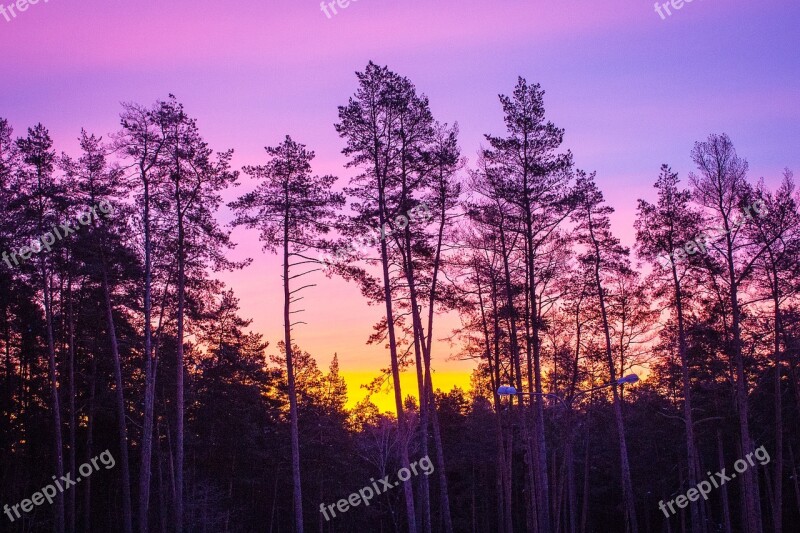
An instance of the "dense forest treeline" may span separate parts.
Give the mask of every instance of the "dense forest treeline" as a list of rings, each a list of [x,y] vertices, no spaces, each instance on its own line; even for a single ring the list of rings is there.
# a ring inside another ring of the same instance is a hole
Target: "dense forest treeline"
[[[520,78],[510,94],[499,96],[506,131],[487,135],[475,161],[464,158],[456,126],[435,120],[430,102],[407,78],[371,62],[357,76],[357,89],[339,109],[336,125],[350,181],[313,174],[314,152],[290,136],[267,148],[263,164],[233,169],[233,150],[215,150],[205,142],[198,125],[173,95],[152,105],[123,104],[118,129],[108,139],[80,130],[78,156],[61,154],[42,123],[16,135],[7,119],[0,119],[0,501],[0,531],[233,531],[560,532],[793,531],[800,520],[800,275],[800,200],[789,169],[773,188],[749,175],[748,165],[726,134],[711,134],[687,153],[697,170],[682,179],[667,165],[654,166],[652,196],[638,201],[633,251],[615,237],[596,174],[577,168],[572,153],[562,148],[564,131],[546,119],[543,88]],[[325,370],[303,348],[302,310],[325,297],[326,276],[353,282],[382,316],[368,342],[388,356],[376,365],[373,391],[392,385],[395,413],[381,413],[368,398],[350,410],[337,355]],[[249,262],[230,260],[232,227],[255,229],[265,251],[281,257],[282,300],[264,304],[283,317],[284,329],[275,340],[252,330],[233,291],[214,277],[217,272],[248,268]],[[333,518],[321,508],[427,457],[435,468]],[[476,362],[471,391],[436,389],[437,338],[455,341],[461,356]],[[115,460],[41,505],[33,495],[107,451]],[[222,194],[242,181],[253,189],[229,203],[233,222],[221,223]],[[444,312],[462,317],[456,331],[434,328]],[[415,391],[400,390],[400,372],[416,375]],[[718,485],[721,470],[741,475]],[[701,499],[694,488],[714,483]],[[733,468],[750,454],[749,468]]]

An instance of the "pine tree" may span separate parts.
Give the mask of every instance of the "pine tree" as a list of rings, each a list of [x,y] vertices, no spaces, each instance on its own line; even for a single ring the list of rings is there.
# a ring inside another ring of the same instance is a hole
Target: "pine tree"
[[[284,142],[275,147],[266,147],[270,161],[264,165],[244,168],[245,172],[259,181],[257,190],[243,196],[230,205],[238,214],[233,224],[258,229],[266,251],[281,252],[283,267],[282,275],[284,292],[283,312],[284,324],[284,340],[291,424],[292,467],[295,527],[297,533],[304,531],[300,466],[299,419],[293,355],[292,328],[300,322],[292,322],[292,315],[303,310],[292,311],[292,304],[302,299],[295,294],[312,285],[295,288],[290,281],[316,271],[312,251],[321,246],[320,236],[328,232],[337,208],[345,202],[340,194],[330,192],[336,177],[311,175],[311,163],[315,154],[286,135]],[[295,275],[291,268],[307,264],[306,271]]]
[[[741,211],[749,195],[749,186],[746,179],[748,164],[738,156],[729,137],[711,134],[707,141],[695,143],[692,153],[692,158],[701,174],[690,174],[694,198],[711,216],[723,234],[721,241],[712,242],[709,248],[722,265],[724,275],[719,278],[727,292],[727,297],[731,312],[731,360],[735,369],[735,394],[742,454],[754,449],[750,427],[748,397],[748,385],[743,361],[744,341],[742,334],[742,318],[741,287],[751,273],[750,264],[763,253],[764,247],[759,251],[752,248],[743,238]],[[750,533],[761,533],[761,517],[758,481],[752,470],[748,469],[743,473],[745,522]]]
[[[658,203],[654,205],[639,199],[638,214],[635,224],[637,232],[637,249],[639,256],[651,263],[653,270],[650,281],[657,296],[664,296],[668,301],[677,325],[677,348],[681,367],[688,474],[688,486],[695,486],[702,475],[694,426],[686,326],[686,305],[692,293],[692,269],[696,267],[699,257],[686,255],[687,261],[682,261],[674,255],[676,250],[685,247],[697,253],[701,251],[694,243],[700,232],[701,215],[689,206],[691,195],[689,191],[678,189],[678,173],[673,173],[667,165],[663,165],[657,181],[654,186],[658,191]],[[690,505],[691,531],[701,532],[705,531],[701,505]]]
[[[575,208],[571,216],[576,225],[576,240],[583,248],[578,260],[593,271],[593,290],[599,306],[602,331],[605,343],[605,355],[613,396],[613,406],[620,451],[622,486],[625,514],[626,531],[633,532],[639,531],[636,510],[635,499],[631,479],[631,471],[625,433],[625,428],[615,360],[612,347],[609,314],[607,306],[609,276],[630,274],[630,270],[627,258],[629,252],[611,232],[609,216],[614,209],[604,204],[603,195],[594,182],[594,176],[579,170],[575,187]]]
[[[48,130],[40,124],[28,129],[27,136],[16,141],[22,163],[16,184],[22,192],[19,200],[21,208],[26,218],[17,221],[20,233],[29,245],[20,249],[21,260],[30,257],[34,243],[42,236],[60,223],[59,216],[65,202],[54,174],[55,166],[55,154]],[[59,377],[56,359],[56,346],[53,299],[55,270],[54,259],[43,252],[42,246],[39,241],[39,252],[35,258],[31,258],[31,275],[40,288],[46,323],[47,356],[53,421],[53,444],[56,476],[64,475],[62,423]],[[65,528],[65,505],[63,492],[56,495],[56,512],[55,529],[57,533],[63,533]]]

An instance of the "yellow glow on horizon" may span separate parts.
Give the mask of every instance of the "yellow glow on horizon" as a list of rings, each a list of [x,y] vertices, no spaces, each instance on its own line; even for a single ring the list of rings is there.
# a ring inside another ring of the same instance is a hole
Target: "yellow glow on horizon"
[[[369,383],[380,374],[376,372],[364,371],[352,371],[342,370],[340,373],[347,383],[348,391],[347,409],[351,409],[366,397],[367,391],[360,386]],[[432,377],[434,390],[439,389],[444,392],[448,392],[456,386],[460,387],[467,393],[470,389],[470,383],[471,373],[462,371],[434,371]],[[378,407],[381,412],[388,411],[396,415],[396,408],[393,387],[389,385],[383,387],[380,392],[371,395],[371,401]],[[412,369],[401,373],[400,379],[402,396],[405,398],[410,395],[418,399],[418,389],[416,371]]]

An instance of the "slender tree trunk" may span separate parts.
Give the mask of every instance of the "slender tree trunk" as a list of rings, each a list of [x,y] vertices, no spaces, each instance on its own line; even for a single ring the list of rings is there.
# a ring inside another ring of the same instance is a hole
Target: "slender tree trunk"
[[[587,434],[584,458],[584,477],[581,520],[580,529],[581,533],[585,533],[587,530],[589,502],[590,502],[590,454],[589,452],[590,448],[589,437]]]
[[[680,526],[681,533],[687,533],[686,524],[686,513],[685,509],[680,509],[678,514],[679,518]],[[683,488],[684,484],[683,471],[680,469],[678,469],[679,486]]]
[[[89,462],[93,455],[95,412],[96,384],[97,380],[97,357],[93,355],[91,363],[91,371],[89,397],[86,450],[87,463]],[[91,477],[88,477],[84,486],[84,510],[85,517],[83,531],[86,533],[90,533],[92,529],[92,517],[91,506],[92,492]]]
[[[439,252],[441,245],[443,222],[440,227],[440,233],[429,296],[428,323],[427,335],[423,328],[417,294],[409,227],[406,228],[404,243],[405,247],[404,260],[412,309],[412,316],[415,334],[415,352],[420,393],[421,431],[422,439],[421,443],[423,456],[428,456],[428,425],[432,421],[440,485],[440,495],[445,532],[453,533],[446,474],[446,468],[441,439],[437,408],[433,391],[431,372],[432,331],[438,269]],[[426,475],[422,480],[422,486],[420,498],[423,508],[423,531],[431,532],[429,483]],[[422,350],[422,361],[420,361],[420,346]]]
[[[156,433],[157,437],[156,442],[156,459],[157,463],[158,479],[159,503],[160,529],[162,533],[166,533],[168,530],[167,526],[168,521],[166,492],[164,478],[164,455],[160,437],[160,430],[161,424],[156,424]]]
[[[470,462],[471,463],[470,474],[470,507],[471,529],[472,533],[477,533],[477,511],[476,483],[476,477],[474,456]]]
[[[76,395],[75,376],[75,322],[73,301],[72,280],[72,273],[68,274],[67,291],[67,306],[68,340],[69,344],[67,368],[69,380],[68,402],[69,408],[69,445],[70,449],[69,460],[71,472],[75,472],[77,461],[76,456],[77,452],[76,441],[76,408],[75,399]],[[68,491],[68,531],[72,532],[76,531],[76,491]]]
[[[325,479],[324,480],[324,475],[320,475],[319,492],[318,496],[320,502],[324,502],[324,492],[323,488]],[[321,512],[319,513],[318,520],[318,529],[319,533],[324,533],[324,526],[325,526],[323,517]]]
[[[408,440],[408,431],[402,398],[398,357],[394,326],[394,321],[388,252],[386,239],[381,238],[380,246],[388,336],[390,348],[391,366],[396,407],[397,411],[400,451],[400,459],[402,467],[409,468]],[[414,502],[413,488],[411,483],[405,482],[403,485],[406,508],[408,533],[416,533],[416,514]],[[385,201],[384,192],[381,188],[379,192],[379,224],[382,229],[386,223],[385,214]]]
[[[503,420],[500,402],[496,387],[494,390],[498,432],[501,436],[501,445],[500,450],[502,454],[500,467],[502,472],[503,480],[504,496],[503,500],[504,504],[505,529],[506,533],[513,533],[513,520],[512,499],[513,493],[512,462],[513,452],[512,448],[513,440],[513,434],[510,428],[502,425]],[[500,321],[498,299],[499,299],[498,282],[491,272],[491,295],[494,338],[495,376],[495,382],[499,384],[501,379]],[[509,402],[509,412],[511,409],[511,402]]]
[[[510,532],[508,528],[508,522],[507,509],[505,501],[506,491],[505,454],[502,423],[499,402],[495,402],[495,434],[496,458],[497,471],[495,484],[497,493],[497,524],[499,533]]]
[[[130,476],[126,413],[120,355],[116,331],[107,272],[104,256],[101,261],[103,289],[105,302],[106,317],[108,324],[114,370],[119,438],[121,474],[122,478],[123,528],[124,533],[132,533],[132,518]]]
[[[730,509],[728,493],[726,484],[722,484],[720,488],[723,516],[724,533],[731,533],[732,531]],[[720,471],[725,467],[725,462],[722,437],[721,431],[718,429],[716,433],[717,446],[718,464]]]
[[[581,308],[584,298],[583,292],[575,308],[575,355],[572,367],[572,374],[568,397],[569,410],[568,415],[566,452],[568,456],[567,471],[569,496],[568,494],[569,510],[569,533],[575,533],[578,526],[578,513],[577,492],[574,463],[575,459],[574,454],[575,439],[573,426],[574,422],[574,413],[572,410],[572,404],[579,375],[579,370],[583,325],[581,321]],[[588,453],[588,441],[587,443],[587,455]]]
[[[541,340],[539,336],[540,326],[539,310],[536,291],[535,253],[533,241],[533,224],[531,210],[526,198],[525,207],[526,239],[527,254],[526,265],[529,281],[529,297],[531,309],[531,323],[532,327],[531,340],[533,345],[534,381],[529,387],[535,386],[535,397],[534,426],[536,442],[534,444],[534,449],[538,466],[536,470],[537,478],[537,502],[539,506],[540,529],[545,532],[551,530],[549,483],[547,465],[547,451],[544,427],[543,391],[541,376]]]
[[[286,357],[288,388],[290,408],[293,490],[293,494],[295,521],[295,529],[297,533],[303,533],[303,512],[300,465],[299,432],[297,399],[293,363],[293,351],[291,335],[291,314],[290,307],[291,295],[289,283],[289,218],[287,210],[284,220],[283,256],[284,302],[284,337]],[[288,206],[288,192],[285,200]]]
[[[420,403],[420,437],[421,453],[423,457],[429,456],[429,449],[428,434],[430,422],[429,413],[435,409],[435,398],[428,394],[429,374],[421,359],[420,333],[415,326],[415,334],[414,345]],[[431,533],[432,529],[431,518],[430,485],[428,476],[422,476],[420,483],[419,497],[422,509],[422,530],[426,533]],[[416,298],[412,298],[412,306],[416,306]],[[441,472],[442,468],[436,469]]]
[[[184,531],[184,412],[185,407],[184,380],[185,371],[184,365],[185,285],[185,241],[183,207],[178,183],[176,187],[176,206],[178,226],[178,249],[177,254],[178,270],[177,293],[178,291],[176,365],[176,454],[175,521],[176,531]]]
[[[513,443],[514,437],[510,422],[507,422],[503,429],[503,433],[506,437],[505,452],[505,464],[504,468],[505,482],[505,504],[506,532],[513,533],[514,529],[513,502]],[[509,402],[509,418],[511,415],[511,405]]]
[[[511,354],[513,366],[516,373],[516,387],[519,392],[523,392],[522,376],[516,319],[516,313],[513,298],[513,290],[510,272],[509,259],[509,253],[506,247],[505,230],[500,225],[500,240],[502,252],[506,290],[506,304],[508,308],[510,331]],[[534,464],[536,457],[528,421],[527,410],[523,403],[522,396],[517,396],[520,409],[520,418],[522,422],[523,433],[528,459],[525,463],[529,489],[526,501],[527,505],[530,510],[528,514],[529,521],[535,532],[539,532],[538,505],[536,485],[537,476],[534,470]]]
[[[792,446],[789,443],[789,456],[791,465],[793,485],[796,499],[796,508],[799,513],[800,511],[800,481],[798,478],[798,471],[796,467],[795,458]]]
[[[498,374],[493,361],[489,328],[486,315],[480,276],[479,266],[476,260],[475,265],[476,281],[484,342],[484,347],[490,378],[494,410],[496,459],[496,473],[495,482],[497,502],[497,533],[502,533],[506,531],[505,510],[505,457],[502,422],[501,417],[501,403],[497,390],[499,386]]]
[[[694,430],[691,396],[691,384],[687,354],[687,347],[683,306],[683,295],[675,263],[672,261],[672,269],[675,303],[678,326],[679,356],[681,364],[681,368],[684,402],[684,418],[686,430],[687,461],[688,467],[688,487],[696,487],[700,475],[699,458],[696,447],[696,441]],[[702,523],[700,510],[701,502],[690,503],[690,512],[691,528],[694,533],[701,533],[705,531],[705,524]]]
[[[48,347],[48,366],[53,416],[54,440],[54,454],[56,462],[56,475],[59,479],[64,473],[63,445],[60,403],[53,328],[52,306],[49,275],[45,266],[44,258],[40,258],[41,272],[43,283],[43,293],[46,321],[46,331]],[[65,527],[65,505],[63,492],[59,492],[56,496],[55,527],[56,533],[64,533]]]
[[[149,180],[144,176],[144,214],[143,218],[144,232],[144,247],[145,255],[144,320],[145,382],[144,405],[139,487],[139,533],[149,533],[149,505],[151,470],[155,385],[156,376],[152,348],[151,314],[152,304],[151,300],[152,282],[152,244],[150,232],[150,211]],[[143,177],[145,171],[140,169]]]
[[[775,436],[774,467],[775,475],[774,485],[773,526],[776,533],[782,533],[783,464],[784,447],[783,440],[782,391],[781,380],[781,352],[780,333],[782,329],[782,323],[780,305],[780,291],[777,273],[774,273],[773,286],[774,325],[775,329],[774,336],[774,396]]]
[[[575,482],[574,453],[574,443],[572,413],[567,414],[566,434],[567,433],[565,446],[566,482],[566,501],[568,509],[566,514],[567,524],[566,530],[570,533],[576,533],[577,525],[577,495]]]
[[[557,454],[557,450],[553,450],[552,459],[553,463],[552,470],[552,478],[554,481],[554,489],[552,497],[553,507],[552,519],[553,531],[559,532],[562,531],[563,506],[565,505],[566,497],[565,498],[567,476],[566,453],[561,459],[560,470],[557,463],[558,459]]]
[[[277,492],[278,486],[279,476],[275,475],[274,478],[274,486],[273,493],[271,510],[270,515],[270,522],[269,533],[273,533],[274,520],[275,512],[277,505]]]
[[[443,517],[445,533],[453,533],[453,527],[450,506],[448,482],[446,475],[446,468],[437,407],[433,393],[431,370],[433,327],[433,323],[441,258],[441,252],[446,221],[445,198],[445,192],[442,191],[442,207],[440,214],[436,251],[433,266],[429,299],[427,338],[425,345],[427,349],[423,350],[427,386],[426,387],[431,404],[432,422],[434,433],[434,441],[439,467],[438,477],[439,481],[441,513]]]
[[[433,397],[429,397],[428,388],[430,378],[429,351],[423,364],[422,352],[425,348],[425,335],[421,328],[421,322],[416,291],[410,235],[410,230],[406,228],[404,242],[403,260],[406,277],[409,287],[414,336],[414,348],[420,405],[420,438],[421,452],[424,457],[429,455],[428,431],[429,425],[429,413],[435,409],[435,402]],[[419,497],[422,508],[422,528],[425,533],[431,533],[431,520],[430,491],[428,476],[422,476]],[[443,464],[437,469],[441,474]]]
[[[426,383],[420,355],[420,339],[424,338],[417,299],[414,275],[413,255],[410,237],[410,230],[407,223],[403,236],[402,245],[399,245],[403,259],[411,304],[411,310],[414,335],[414,345],[420,404],[420,433],[422,450],[424,454],[428,455],[428,416],[430,405],[428,399]],[[430,533],[431,529],[430,502],[430,491],[428,478],[424,475],[421,484],[421,488],[418,494],[422,509],[422,525],[424,533]],[[408,154],[408,148],[405,137],[402,137],[400,162],[402,181],[403,200],[407,200]],[[401,205],[405,205],[405,201],[401,201]]]
[[[2,313],[4,338],[3,338],[5,357],[4,391],[7,391],[8,398],[12,398],[15,396],[15,392],[12,388],[12,381],[15,373],[11,358],[11,345],[12,341],[11,336],[11,321],[9,315],[9,311],[5,301],[3,301],[3,307],[0,313]],[[18,394],[22,395],[22,390],[18,390]]]
[[[623,497],[625,508],[626,531],[634,533],[639,532],[635,506],[635,497],[632,486],[628,452],[626,443],[624,422],[620,397],[616,380],[616,371],[613,357],[609,327],[603,287],[600,275],[600,253],[598,244],[592,233],[592,239],[594,243],[595,261],[595,280],[600,306],[601,315],[606,347],[606,354],[613,395],[613,407],[619,440]]]
[[[166,443],[167,449],[165,455],[167,459],[169,468],[169,484],[172,501],[174,502],[176,494],[175,455],[175,449],[173,444],[172,431],[169,419],[166,399],[163,399],[163,406]],[[158,419],[156,419],[155,426],[155,443],[156,453],[159,453],[161,447],[159,425]],[[163,487],[159,486],[159,496],[161,497],[166,491],[161,492]]]
[[[728,254],[727,258],[730,289],[730,297],[732,313],[733,352],[736,377],[735,384],[737,412],[740,430],[741,446],[743,454],[754,449],[749,426],[748,390],[744,369],[741,333],[741,311],[738,298],[738,286],[733,261],[732,245],[728,234]],[[761,522],[757,499],[759,498],[757,480],[753,469],[746,469],[742,474],[743,479],[745,522],[748,533],[761,533]]]
[[[453,533],[453,528],[451,516],[447,481],[446,476],[446,466],[443,448],[441,432],[437,408],[435,404],[430,366],[428,365],[426,369],[425,382],[426,380],[427,397],[430,404],[431,424],[433,428],[434,445],[438,466],[438,478],[439,482],[441,512],[445,533]]]

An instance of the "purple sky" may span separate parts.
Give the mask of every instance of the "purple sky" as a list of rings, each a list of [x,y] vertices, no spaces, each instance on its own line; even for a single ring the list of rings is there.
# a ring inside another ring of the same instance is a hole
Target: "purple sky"
[[[710,133],[728,133],[751,165],[751,176],[776,181],[785,166],[800,171],[800,5],[796,0],[695,0],[662,21],[649,0],[500,0],[493,2],[438,0],[357,0],[329,20],[316,0],[143,1],[41,0],[9,22],[0,16],[0,115],[9,118],[18,135],[39,120],[50,128],[59,150],[74,151],[79,128],[106,135],[116,129],[121,100],[150,103],[173,92],[199,124],[212,148],[236,148],[236,165],[260,163],[264,146],[277,144],[287,132],[317,152],[316,171],[346,176],[340,141],[333,127],[338,109],[355,89],[355,73],[371,59],[409,77],[430,99],[437,120],[460,123],[463,153],[472,160],[484,133],[502,134],[503,126],[497,94],[511,92],[519,74],[543,85],[549,118],[566,131],[565,141],[580,168],[598,171],[598,182],[616,210],[615,229],[629,246],[636,199],[650,193],[661,162],[668,162],[684,178],[691,169],[690,147]],[[379,311],[365,306],[355,287],[322,279],[317,297],[346,306],[349,325],[332,321],[330,308],[309,311],[305,346],[325,364],[333,351],[357,354],[342,361],[343,368],[375,367],[385,360],[380,349],[362,346]],[[261,257],[247,271],[224,276],[243,300],[244,315],[256,317],[255,327],[274,342],[280,329],[280,313],[272,313],[279,283],[274,259]],[[254,234],[238,229],[233,236],[242,244],[237,254],[259,256]],[[252,188],[246,181],[235,194]]]

